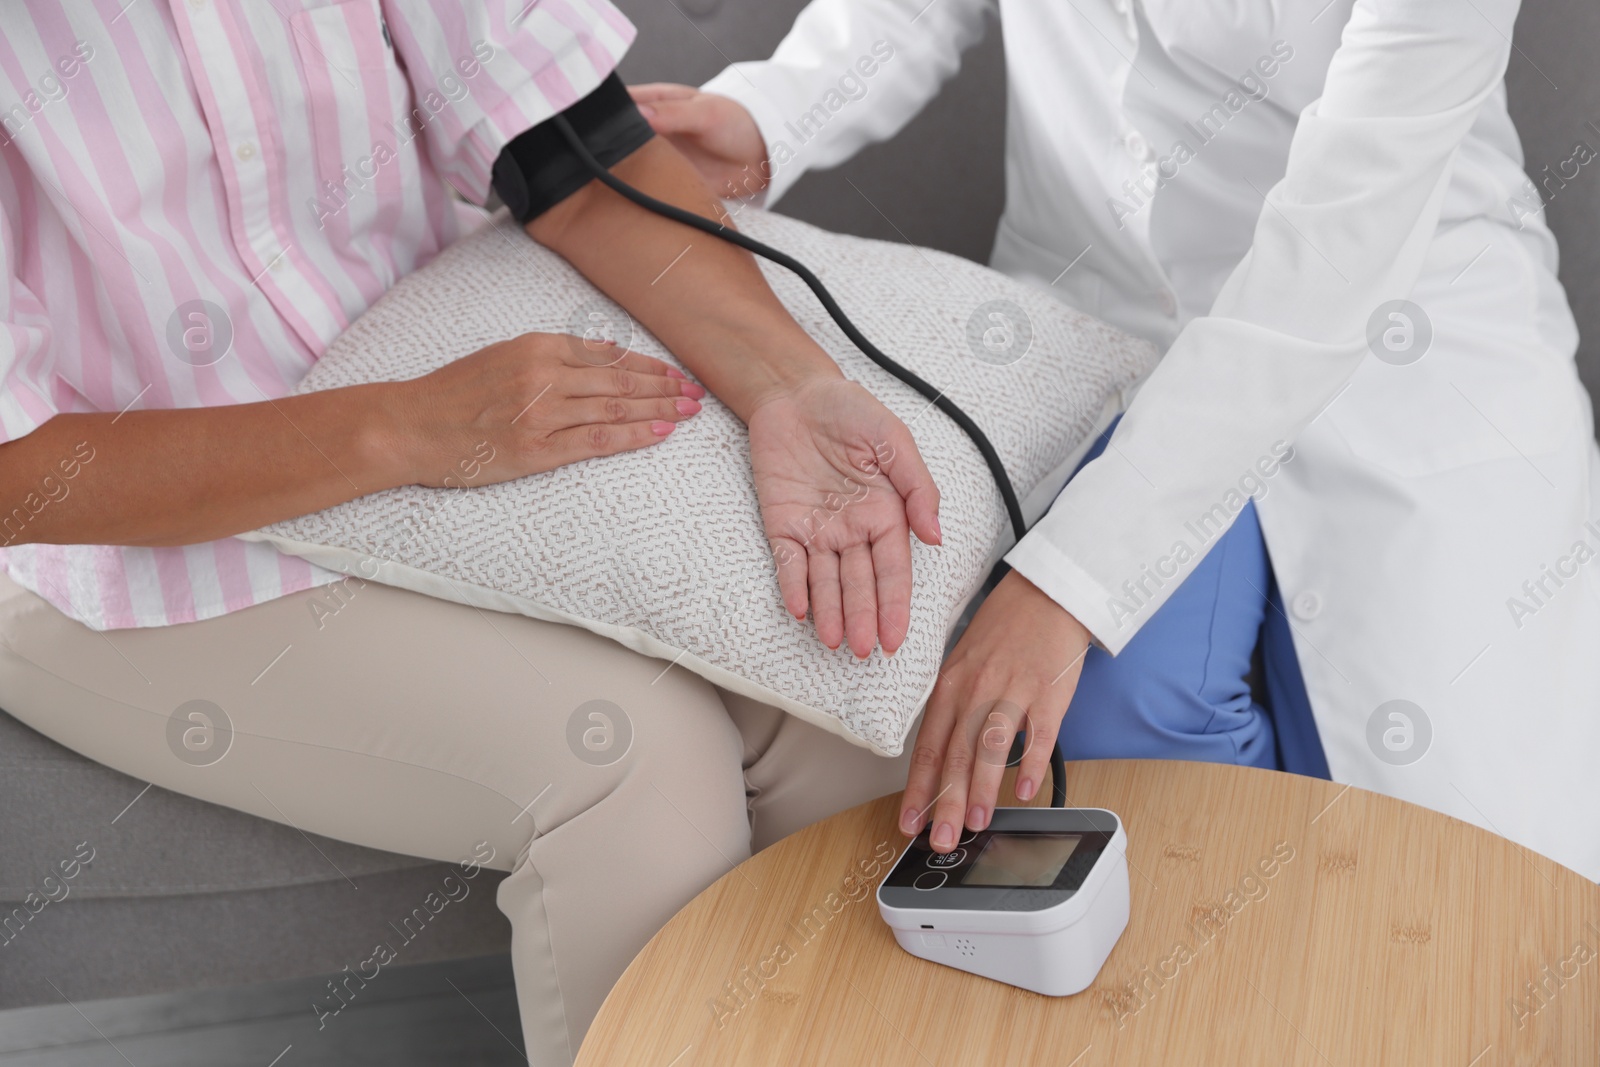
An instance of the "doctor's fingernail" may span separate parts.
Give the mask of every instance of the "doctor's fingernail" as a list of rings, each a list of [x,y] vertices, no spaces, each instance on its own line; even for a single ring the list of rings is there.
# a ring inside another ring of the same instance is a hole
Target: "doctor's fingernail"
[[[975,831],[984,829],[987,824],[987,817],[984,807],[974,804],[969,810],[966,821],[968,828]]]
[[[676,410],[681,414],[687,416],[693,415],[697,413],[701,410],[701,406],[696,400],[687,398],[679,398],[674,403]]]
[[[1036,785],[1030,778],[1022,778],[1017,781],[1016,788],[1016,793],[1019,799],[1025,802],[1031,800],[1035,793]]]
[[[685,381],[680,387],[681,394],[695,400],[703,399],[706,395],[706,390],[701,386],[692,382]]]
[[[949,822],[940,822],[931,835],[931,844],[937,848],[948,848],[954,845],[956,836],[954,828]]]
[[[914,836],[921,829],[921,820],[918,812],[913,809],[908,808],[901,814],[900,825],[901,831],[909,836]]]

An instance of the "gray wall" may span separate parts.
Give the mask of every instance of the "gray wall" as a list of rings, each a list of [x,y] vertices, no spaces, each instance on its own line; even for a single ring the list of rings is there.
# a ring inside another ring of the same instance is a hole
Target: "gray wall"
[[[1507,79],[1510,107],[1524,146],[1527,171],[1537,180],[1543,168],[1569,159],[1577,141],[1600,153],[1600,4],[1594,0],[1525,0],[1516,28]],[[1579,367],[1590,392],[1600,407],[1600,161],[1587,164],[1547,205],[1547,218],[1561,245],[1561,278],[1577,317],[1580,331]]]
[[[809,175],[784,199],[783,211],[831,229],[889,240],[908,240],[985,261],[1003,199],[1003,56],[996,27],[970,54],[958,76],[891,146],[875,146],[834,171]],[[1507,80],[1512,112],[1521,133],[1531,174],[1569,158],[1578,140],[1600,152],[1600,4],[1594,0],[1526,0],[1518,24]],[[733,61],[766,57],[780,40],[805,0],[618,0],[641,33],[620,71],[627,82],[663,80],[699,84]],[[1578,363],[1592,395],[1600,399],[1600,162],[1587,165],[1548,204],[1548,217],[1562,245],[1562,276],[1584,337]]]
[[[940,96],[889,145],[872,146],[840,168],[808,175],[783,199],[783,212],[837,231],[940,248],[985,263],[1003,202],[1004,63],[998,27],[993,24],[983,43],[968,53],[960,72]],[[619,69],[625,82],[672,81],[700,85],[731,62],[768,57],[805,4],[804,0],[615,0],[640,30],[635,44]]]

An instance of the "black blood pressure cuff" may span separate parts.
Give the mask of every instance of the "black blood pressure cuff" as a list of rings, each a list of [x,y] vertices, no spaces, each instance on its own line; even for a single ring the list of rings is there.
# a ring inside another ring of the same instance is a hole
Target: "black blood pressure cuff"
[[[492,185],[517,222],[526,224],[587,184],[593,177],[551,118],[517,136],[502,149],[492,169]],[[636,107],[621,80],[613,73],[588,95],[562,112],[585,146],[607,170],[645,144],[654,132]]]

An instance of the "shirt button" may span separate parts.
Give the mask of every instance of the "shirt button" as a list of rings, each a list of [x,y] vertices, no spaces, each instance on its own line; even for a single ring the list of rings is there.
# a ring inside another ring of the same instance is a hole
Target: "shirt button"
[[[1175,316],[1177,312],[1177,303],[1174,294],[1168,290],[1161,290],[1158,294],[1158,301],[1165,314],[1170,317]]]
[[[236,149],[236,155],[239,160],[244,161],[248,161],[254,158],[256,154],[256,149],[253,143],[247,141],[240,144]]]
[[[1123,140],[1126,151],[1133,157],[1142,160],[1148,158],[1151,153],[1151,148],[1147,140],[1142,134],[1136,130],[1128,133]]]
[[[1310,621],[1316,619],[1320,614],[1323,606],[1321,596],[1313,591],[1305,591],[1296,596],[1292,603],[1292,611],[1297,618],[1303,621]]]

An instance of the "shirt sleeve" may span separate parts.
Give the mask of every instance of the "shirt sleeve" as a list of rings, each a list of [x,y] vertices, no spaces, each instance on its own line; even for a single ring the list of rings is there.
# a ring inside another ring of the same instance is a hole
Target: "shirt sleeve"
[[[10,220],[6,212],[0,210],[0,443],[12,441],[28,434],[58,413],[52,386],[55,379],[52,356],[52,332],[41,301],[16,276],[16,248]]]
[[[1189,322],[1128,409],[1106,452],[1078,473],[1043,520],[1007,555],[1008,563],[1074,615],[1110,651],[1118,653],[1205,554],[1194,523],[1229,525],[1248,499],[1241,489],[1335,398],[1367,355],[1366,323],[1379,304],[1409,295],[1436,227],[1455,156],[1485,101],[1498,90],[1507,64],[1518,0],[1479,0],[1466,7],[1429,0],[1357,0],[1319,98],[1301,113],[1282,180],[1266,192],[1250,249],[1225,283],[1209,314]]]
[[[961,53],[982,39],[995,0],[812,0],[769,60],[732,64],[701,88],[737,100],[751,113],[765,141],[772,170],[762,201],[770,207],[805,171],[838,165],[869,144],[889,139],[915,117],[959,68]]]
[[[436,167],[468,199],[482,205],[489,196],[493,163],[507,142],[588,95],[611,73],[636,35],[633,25],[607,0],[382,0],[385,20],[412,87],[413,107],[409,120],[413,130],[420,129]]]

